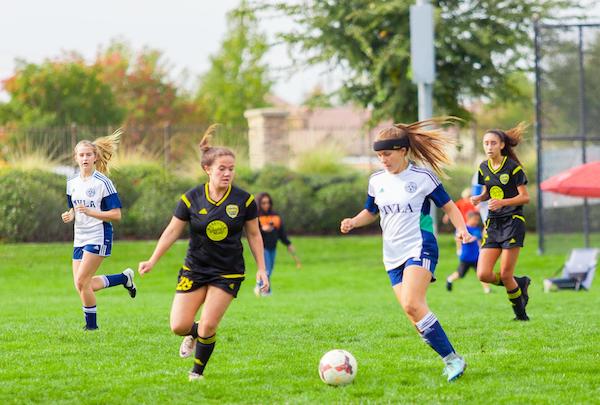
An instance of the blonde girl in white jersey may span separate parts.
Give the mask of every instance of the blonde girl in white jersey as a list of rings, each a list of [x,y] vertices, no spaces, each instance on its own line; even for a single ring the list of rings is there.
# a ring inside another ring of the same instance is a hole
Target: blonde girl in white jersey
[[[379,217],[383,233],[383,248],[384,264],[396,296],[409,319],[415,326],[424,341],[438,353],[445,363],[444,373],[450,382],[464,374],[466,366],[464,359],[457,354],[436,317],[430,310],[426,301],[426,292],[429,285],[434,279],[434,273],[438,258],[437,242],[433,233],[430,205],[432,201],[445,212],[456,229],[458,237],[465,243],[474,240],[468,232],[461,213],[446,192],[438,178],[430,169],[414,165],[415,161],[430,167],[439,174],[443,174],[442,166],[451,163],[444,147],[453,143],[451,139],[442,129],[427,129],[427,127],[449,123],[451,118],[436,118],[407,125],[398,124],[380,131],[374,143],[374,149],[385,169],[371,176],[365,209],[352,218],[345,218],[341,223],[341,233],[347,233],[356,228],[368,225]]]
[[[74,158],[80,169],[78,174],[67,181],[67,201],[69,209],[61,215],[64,223],[74,222],[74,247],[72,264],[74,283],[81,299],[86,323],[83,330],[93,330],[98,329],[95,291],[105,288],[122,285],[126,288],[132,298],[136,296],[136,289],[133,281],[134,273],[130,268],[119,274],[94,276],[104,258],[110,256],[112,247],[112,225],[109,221],[119,221],[121,217],[121,203],[114,185],[106,175],[109,171],[108,164],[120,139],[121,130],[119,130],[110,136],[99,138],[92,142],[87,140],[80,141],[74,149]]]

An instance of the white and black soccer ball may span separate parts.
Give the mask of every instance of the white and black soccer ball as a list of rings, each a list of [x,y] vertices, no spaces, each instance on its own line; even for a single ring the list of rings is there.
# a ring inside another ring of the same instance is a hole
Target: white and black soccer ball
[[[319,363],[319,375],[322,381],[327,384],[336,386],[350,384],[354,379],[357,373],[357,362],[353,355],[347,351],[338,349],[332,350],[324,354]]]

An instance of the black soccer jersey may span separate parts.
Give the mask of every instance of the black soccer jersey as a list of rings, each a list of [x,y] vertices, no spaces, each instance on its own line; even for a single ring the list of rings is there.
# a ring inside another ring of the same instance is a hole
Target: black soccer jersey
[[[212,274],[242,274],[245,270],[241,238],[243,229],[246,221],[257,218],[257,207],[254,196],[239,188],[231,185],[220,201],[213,201],[210,197],[208,191],[208,183],[194,188],[182,195],[173,215],[177,218],[190,223],[190,240],[184,267],[191,271]]]
[[[487,160],[482,162],[479,168],[478,183],[486,186],[490,198],[497,199],[503,199],[512,198],[518,195],[518,191],[517,187],[527,183],[527,178],[522,168],[517,162],[506,156],[505,156],[499,168],[492,170],[491,163]],[[496,211],[489,210],[489,218],[496,218],[517,215],[522,217],[523,213],[523,205],[518,206],[505,206]]]

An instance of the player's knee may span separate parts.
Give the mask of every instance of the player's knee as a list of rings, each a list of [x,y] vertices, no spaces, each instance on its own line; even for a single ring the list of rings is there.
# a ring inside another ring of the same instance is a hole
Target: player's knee
[[[421,303],[415,300],[408,299],[403,301],[402,304],[403,309],[409,318],[413,319],[417,316],[421,309]]]
[[[91,287],[91,280],[87,279],[88,278],[77,277],[74,281],[75,287],[79,293]]]
[[[190,332],[192,325],[190,324],[179,321],[175,321],[171,320],[170,327],[173,333],[180,336],[184,336],[188,334]]]
[[[505,285],[506,285],[506,283],[511,281],[512,279],[513,281],[513,271],[511,270],[505,269],[501,269],[500,276],[500,278]]]
[[[199,324],[198,331],[199,335],[205,337],[214,335],[216,333],[218,325],[218,322],[211,320],[201,320]]]

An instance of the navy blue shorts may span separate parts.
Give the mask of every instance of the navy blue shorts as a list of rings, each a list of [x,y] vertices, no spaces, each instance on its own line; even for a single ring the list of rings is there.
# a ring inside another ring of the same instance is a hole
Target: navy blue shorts
[[[79,247],[74,247],[73,252],[73,260],[82,260],[84,250],[85,251],[100,256],[107,257],[111,255],[112,243],[105,245],[94,245],[90,244]]]
[[[415,265],[416,266],[422,267],[430,271],[432,275],[432,283],[436,280],[434,276],[435,269],[437,264],[437,260],[432,260],[429,256],[418,258],[412,258],[408,259],[405,263],[398,267],[387,272],[391,282],[392,286],[402,283],[404,269],[409,266]]]

